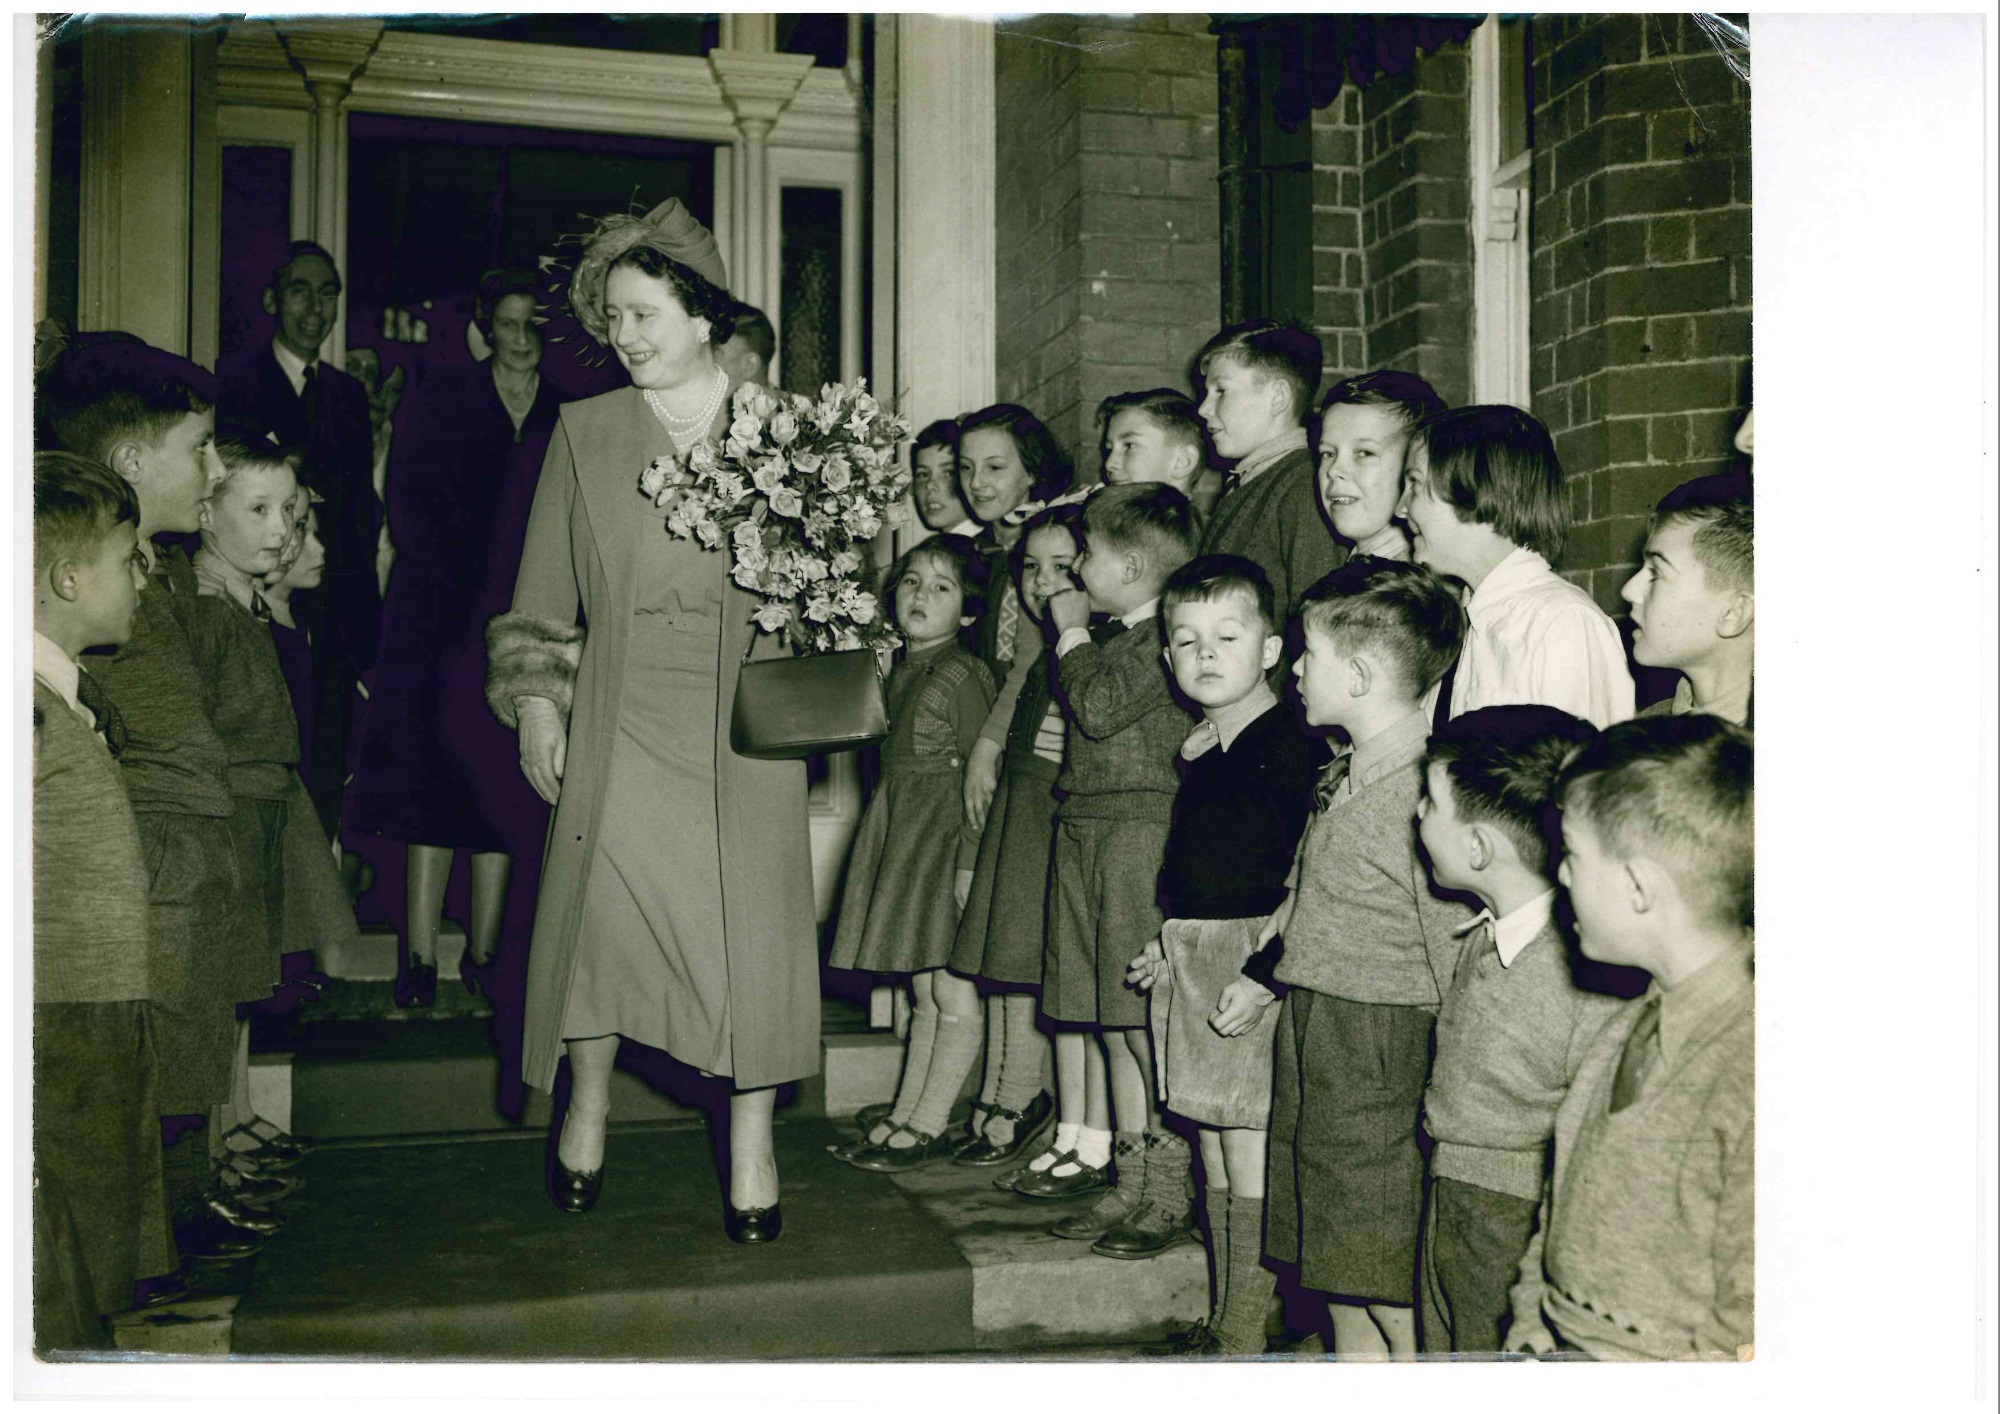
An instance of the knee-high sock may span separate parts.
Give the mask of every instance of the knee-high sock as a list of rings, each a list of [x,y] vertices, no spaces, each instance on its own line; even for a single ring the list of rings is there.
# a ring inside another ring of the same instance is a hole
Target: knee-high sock
[[[964,1014],[939,1009],[935,1040],[928,1077],[910,1123],[912,1128],[927,1134],[941,1134],[948,1124],[952,1107],[981,1048],[983,1027],[983,1010],[976,1004]]]
[[[1209,1229],[1209,1258],[1213,1284],[1213,1296],[1210,1315],[1212,1325],[1218,1320],[1227,1303],[1230,1268],[1230,1223],[1232,1207],[1232,1192],[1227,1189],[1219,1189],[1211,1184],[1205,1188],[1205,1206]]]
[[[1048,1039],[1035,1024],[1035,999],[1031,993],[1006,993],[1002,998],[1002,1016],[1005,1033],[1003,1060],[995,1102],[1001,1108],[1021,1112],[1042,1090],[1044,1073],[1050,1048]],[[1005,1144],[1015,1137],[1014,1122],[997,1118],[989,1121],[987,1136],[994,1144]]]
[[[1162,1129],[1146,1131],[1144,1159],[1148,1197],[1164,1214],[1186,1218],[1191,1216],[1191,1145],[1171,1131]]]
[[[933,1008],[919,1008],[913,1011],[910,1022],[905,1065],[890,1122],[900,1125],[910,1123],[929,1074],[937,1030],[938,1012]]]
[[[985,1016],[984,1067],[979,1099],[983,1105],[992,1106],[998,1103],[997,1097],[1005,1064],[1005,1048],[1007,1037],[1004,1022],[1004,994],[994,993],[981,1000]]]
[[[1226,1300],[1214,1328],[1223,1354],[1261,1354],[1265,1349],[1265,1330],[1268,1310],[1275,1287],[1275,1276],[1261,1264],[1263,1198],[1229,1197]]]

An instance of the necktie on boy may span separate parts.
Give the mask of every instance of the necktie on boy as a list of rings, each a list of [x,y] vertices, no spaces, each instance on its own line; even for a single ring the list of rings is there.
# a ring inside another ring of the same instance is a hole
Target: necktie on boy
[[[1322,772],[1315,786],[1316,807],[1321,812],[1328,810],[1336,800],[1341,786],[1348,778],[1351,766],[1351,753],[1344,753],[1335,757]]]
[[[79,702],[90,711],[109,751],[115,757],[121,755],[127,741],[127,731],[122,717],[106,690],[88,671],[79,669],[77,692]]]
[[[254,617],[261,623],[269,624],[272,620],[272,614],[267,601],[258,589],[252,588],[249,607]]]
[[[1110,617],[1090,623],[1088,629],[1092,642],[1102,646],[1125,632],[1128,626],[1123,619],[1116,617]]]
[[[1660,997],[1656,995],[1647,1001],[1624,1047],[1614,1081],[1611,1100],[1612,1113],[1621,1112],[1638,1099],[1649,1073],[1660,1056],[1659,1034],[1661,1005]]]

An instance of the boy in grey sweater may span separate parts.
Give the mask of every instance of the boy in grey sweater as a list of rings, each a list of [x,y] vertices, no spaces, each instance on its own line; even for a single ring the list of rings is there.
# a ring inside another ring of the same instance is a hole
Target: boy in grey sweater
[[[1452,720],[1431,737],[1417,827],[1437,887],[1474,894],[1485,907],[1466,928],[1466,943],[1439,1010],[1432,1070],[1425,1096],[1426,1125],[1434,1142],[1421,1267],[1422,1348],[1434,1353],[1499,1352],[1510,1311],[1508,1293],[1535,1227],[1556,1113],[1591,1040],[1617,1006],[1617,999],[1576,986],[1555,917],[1548,845],[1555,783],[1566,755],[1594,734],[1589,724],[1553,707],[1523,705],[1480,708]]]
[[[1570,1349],[1597,1358],[1744,1359],[1751,1350],[1754,1198],[1753,851],[1753,748],[1748,732],[1715,716],[1699,714],[1630,720],[1610,728],[1577,753],[1558,785],[1564,855],[1559,874],[1575,909],[1582,951],[1594,960],[1649,969],[1653,987],[1618,1010],[1592,1043],[1556,1116],[1554,1173],[1514,1293],[1509,1348],[1541,1354]]]

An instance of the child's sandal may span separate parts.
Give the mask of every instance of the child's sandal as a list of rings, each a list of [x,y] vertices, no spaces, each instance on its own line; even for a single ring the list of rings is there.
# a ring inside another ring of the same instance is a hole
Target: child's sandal
[[[855,1138],[841,1143],[826,1145],[827,1151],[831,1156],[844,1162],[851,1162],[855,1156],[871,1148],[877,1147],[877,1142],[868,1138],[875,1125],[870,1124]],[[883,1142],[903,1126],[891,1124],[889,1131],[883,1135]]]
[[[951,1138],[949,1151],[954,1157],[983,1143],[983,1133],[987,1120],[1000,1111],[996,1104],[976,1100],[971,1103],[971,1113],[967,1120],[965,1130]]]

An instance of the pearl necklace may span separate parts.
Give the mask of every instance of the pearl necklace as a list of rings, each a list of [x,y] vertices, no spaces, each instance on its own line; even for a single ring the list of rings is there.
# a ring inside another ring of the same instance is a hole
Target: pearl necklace
[[[727,391],[728,379],[725,371],[717,367],[710,396],[704,408],[692,417],[677,416],[668,410],[662,397],[655,389],[645,389],[645,397],[649,406],[677,445],[681,444],[705,434],[719,411]]]

